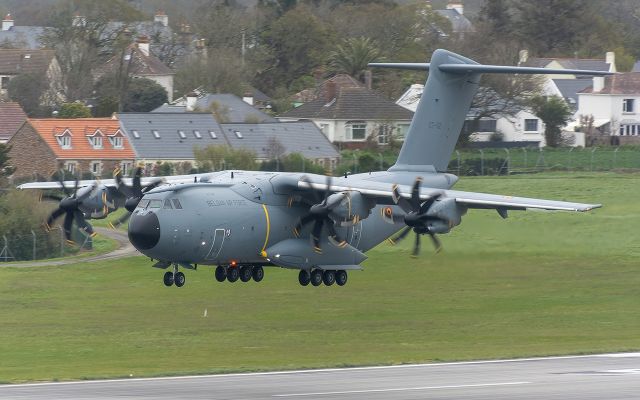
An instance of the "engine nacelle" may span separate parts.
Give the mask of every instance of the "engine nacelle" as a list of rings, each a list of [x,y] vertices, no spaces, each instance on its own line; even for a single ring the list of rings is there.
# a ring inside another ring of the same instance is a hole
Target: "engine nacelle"
[[[339,204],[331,209],[331,218],[337,223],[341,225],[352,223],[356,223],[361,220],[367,218],[370,214],[374,204],[368,200],[357,191],[344,191],[346,192],[335,193],[328,197],[328,202],[330,205],[332,201],[339,201]]]
[[[427,213],[428,216],[435,217],[439,219],[435,221],[429,221],[427,225],[430,231],[434,233],[447,233],[454,227],[460,224],[462,216],[466,214],[467,208],[456,203],[455,199],[450,198],[446,198],[441,200],[437,200],[429,209]]]

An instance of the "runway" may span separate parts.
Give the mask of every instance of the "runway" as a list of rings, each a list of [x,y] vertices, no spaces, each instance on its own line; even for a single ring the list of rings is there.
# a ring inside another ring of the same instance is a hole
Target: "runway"
[[[118,380],[16,385],[0,385],[0,399],[120,399],[135,398],[158,399],[268,399],[272,400],[347,399],[365,400],[379,399],[640,399],[640,353],[622,353],[587,356],[577,356],[414,365],[261,373]]]

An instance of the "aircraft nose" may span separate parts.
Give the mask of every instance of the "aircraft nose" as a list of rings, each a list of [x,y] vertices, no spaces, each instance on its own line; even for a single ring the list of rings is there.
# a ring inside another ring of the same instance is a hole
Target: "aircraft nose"
[[[128,230],[128,236],[131,243],[139,250],[147,250],[156,246],[160,238],[160,227],[158,218],[156,214],[152,212],[142,214],[133,214],[130,220]]]

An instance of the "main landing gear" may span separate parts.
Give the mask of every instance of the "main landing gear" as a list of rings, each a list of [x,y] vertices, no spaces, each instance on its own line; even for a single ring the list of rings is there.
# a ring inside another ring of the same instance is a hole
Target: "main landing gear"
[[[346,284],[348,276],[346,271],[342,270],[326,270],[314,269],[310,272],[306,270],[301,270],[299,273],[299,283],[303,286],[307,286],[310,284],[314,286],[319,286],[323,283],[327,286],[331,286],[335,283],[339,286],[343,286]]]
[[[176,287],[181,287],[185,285],[186,279],[185,274],[177,270],[177,266],[174,266],[174,271],[169,271],[165,272],[163,279],[165,286],[169,287],[175,284]]]
[[[239,280],[243,282],[248,282],[252,280],[259,283],[264,277],[264,270],[262,266],[257,266],[246,265],[242,266],[218,266],[215,271],[215,279],[219,282],[223,282],[226,280],[230,282],[235,282]]]

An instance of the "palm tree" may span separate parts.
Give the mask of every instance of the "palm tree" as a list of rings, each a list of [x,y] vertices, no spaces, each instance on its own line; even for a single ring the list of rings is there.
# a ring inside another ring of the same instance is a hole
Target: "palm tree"
[[[373,41],[368,38],[361,37],[346,39],[343,43],[337,46],[336,50],[331,53],[329,58],[331,67],[336,71],[348,74],[361,80],[363,73],[367,68],[367,64],[378,59],[380,55],[380,52]]]

